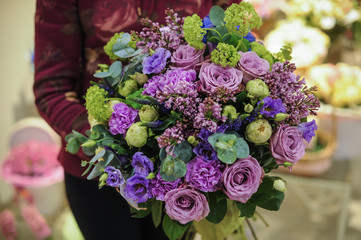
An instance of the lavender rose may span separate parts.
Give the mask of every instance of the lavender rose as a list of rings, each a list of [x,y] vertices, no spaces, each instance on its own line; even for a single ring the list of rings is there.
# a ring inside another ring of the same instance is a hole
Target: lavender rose
[[[150,187],[151,194],[158,200],[163,201],[166,194],[167,193],[172,190],[176,189],[180,184],[182,182],[181,178],[171,182],[165,181],[163,180],[158,171],[158,174],[151,180]]]
[[[272,135],[270,142],[270,149],[273,156],[277,159],[277,163],[282,164],[286,162],[290,162],[290,163],[294,164],[304,156],[305,152],[305,145],[303,141],[302,132],[296,127],[291,126],[287,125],[283,125]]]
[[[250,80],[261,77],[262,76],[266,74],[270,69],[270,65],[268,61],[259,57],[255,52],[251,51],[243,53],[242,52],[241,59],[238,63],[238,68],[243,71],[243,75],[244,75],[243,79],[243,83],[245,84]]]
[[[146,177],[147,177],[150,172],[153,172],[154,168],[153,162],[146,156],[141,152],[136,152],[133,156],[132,165],[134,168],[134,173],[142,175]]]
[[[153,55],[143,59],[143,72],[144,74],[159,73],[164,69],[167,63],[167,59],[172,56],[171,55],[170,51],[167,50],[163,48],[158,48],[154,53]]]
[[[194,220],[199,221],[206,217],[210,211],[208,203],[206,197],[202,194],[196,190],[187,188],[181,189],[175,189],[168,192],[164,197],[166,213],[168,214],[171,219],[179,221],[181,224],[185,224],[189,222]]]
[[[107,166],[104,170],[107,174],[108,176],[106,180],[106,185],[113,187],[120,187],[123,183],[124,185],[125,181],[122,175],[122,174],[119,169],[117,169],[112,166]]]
[[[175,68],[190,69],[192,69],[196,64],[204,61],[203,52],[204,54],[204,49],[200,50],[197,50],[192,47],[188,45],[181,45],[173,54],[171,58],[171,62],[172,62]]]
[[[141,175],[137,174],[135,174],[135,175],[128,179],[127,182],[125,189],[125,193],[126,199],[131,199],[138,203],[146,202],[151,196],[149,190],[149,180],[145,177]]]
[[[199,75],[200,80],[199,82],[200,90],[204,92],[211,93],[215,92],[218,88],[225,88],[229,90],[234,92],[238,90],[243,78],[243,74],[240,70],[233,68],[224,68],[213,63],[203,63]]]
[[[225,194],[232,200],[238,201],[244,203],[246,203],[251,196],[257,191],[263,177],[263,170],[256,159],[250,156],[246,157],[248,158],[238,160],[232,165],[226,168],[223,174],[222,180]]]
[[[209,162],[204,160],[203,157],[196,157],[187,163],[187,172],[185,176],[185,181],[195,188],[204,192],[213,192],[217,190],[220,186],[220,182],[222,174],[223,165],[221,165],[219,160]]]
[[[123,103],[118,103],[113,106],[114,111],[111,116],[109,120],[109,123],[110,131],[113,135],[126,133],[126,130],[134,123],[136,116],[137,118],[138,111],[130,107]]]

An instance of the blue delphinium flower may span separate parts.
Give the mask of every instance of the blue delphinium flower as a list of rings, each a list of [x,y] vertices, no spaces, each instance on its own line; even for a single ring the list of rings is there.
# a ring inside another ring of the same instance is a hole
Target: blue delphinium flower
[[[273,99],[269,97],[267,97],[260,101],[264,103],[262,107],[261,108],[260,113],[265,117],[274,118],[276,114],[281,113],[286,113],[286,110],[284,105],[283,104],[281,99]]]
[[[302,133],[302,137],[308,142],[310,142],[312,138],[312,137],[316,135],[314,131],[318,129],[318,127],[316,123],[315,120],[313,120],[309,122],[306,122],[298,124],[298,128]]]

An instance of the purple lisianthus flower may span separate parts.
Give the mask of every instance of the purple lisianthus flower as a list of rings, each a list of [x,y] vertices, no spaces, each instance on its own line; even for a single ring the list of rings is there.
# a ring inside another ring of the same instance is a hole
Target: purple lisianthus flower
[[[171,57],[171,55],[170,51],[163,48],[158,48],[152,55],[143,59],[143,74],[159,73],[164,69],[167,63],[167,59]]]
[[[181,68],[186,70],[194,68],[195,65],[199,63],[204,61],[203,52],[204,54],[204,49],[200,50],[197,50],[192,47],[188,45],[181,45],[173,54],[171,58],[171,62],[173,63],[173,67],[171,68]]]
[[[318,128],[317,124],[316,124],[315,120],[310,121],[312,122],[308,122],[300,123],[298,126],[298,128],[302,133],[303,138],[308,142],[310,142],[313,137],[314,136],[316,135],[315,132]]]
[[[138,203],[146,202],[151,196],[151,195],[149,191],[149,180],[144,176],[137,174],[136,174],[127,180],[127,183],[125,189],[125,194],[126,198],[129,198],[133,200]]]
[[[108,176],[106,180],[106,185],[108,186],[115,187],[119,187],[125,183],[125,181],[120,170],[115,168],[116,167],[111,166],[107,166],[104,170],[107,174]]]
[[[268,61],[259,57],[256,52],[250,51],[248,52],[242,53],[240,61],[238,63],[238,67],[243,73],[243,83],[244,85],[250,80],[254,80],[252,79],[258,78],[266,74],[270,69],[270,65]]]
[[[304,134],[296,127],[286,125],[282,125],[272,136],[270,140],[270,148],[271,152],[277,163],[282,164],[286,162],[290,162],[290,163],[294,164],[304,156],[305,152],[305,147],[304,141],[302,135]]]
[[[156,198],[157,200],[164,201],[164,198],[166,194],[170,191],[175,189],[180,185],[182,181],[181,178],[171,182],[165,181],[163,180],[158,171],[158,173],[155,178],[152,179],[150,183],[150,189],[152,196]]]
[[[109,128],[110,132],[114,135],[121,134],[125,134],[127,129],[133,124],[138,114],[138,111],[130,107],[129,107],[124,103],[118,103],[113,106],[114,111],[111,116],[109,120]]]
[[[189,183],[189,185],[195,187],[195,188],[204,192],[213,192],[218,190],[220,186],[223,166],[218,160],[210,162],[204,160],[203,157],[196,157],[187,163],[187,172],[185,176],[185,181]]]
[[[227,167],[223,173],[222,180],[225,194],[232,200],[238,201],[244,203],[246,203],[251,196],[257,191],[260,184],[264,175],[263,170],[256,159],[250,156],[246,158],[237,160],[235,163]]]
[[[204,128],[202,129],[201,130],[198,136],[198,137],[205,142],[208,143],[208,138],[214,133]]]
[[[212,63],[203,63],[200,70],[199,76],[200,80],[199,83],[199,87],[202,92],[210,93],[214,93],[220,88],[225,88],[235,92],[239,90],[239,87],[242,82],[243,77],[243,73],[239,70],[235,68],[230,67],[228,68],[224,68],[216,64]]]
[[[273,118],[279,113],[286,113],[286,109],[284,105],[283,104],[281,99],[272,99],[271,97],[267,97],[260,101],[264,103],[260,111],[260,112],[263,116]]]
[[[166,212],[171,219],[178,221],[182,224],[185,224],[189,222],[194,220],[199,221],[208,216],[210,210],[209,205],[205,196],[199,192],[193,189],[185,188],[180,189],[175,189],[168,192],[164,197],[165,205]]]
[[[193,151],[197,156],[202,157],[207,161],[213,161],[217,159],[218,159],[217,154],[211,145],[207,142],[199,142],[199,144],[195,147],[194,147]]]
[[[135,174],[139,174],[144,176],[147,177],[150,172],[153,172],[154,168],[153,162],[146,156],[141,152],[136,152],[133,156],[132,165],[134,168],[134,172]]]

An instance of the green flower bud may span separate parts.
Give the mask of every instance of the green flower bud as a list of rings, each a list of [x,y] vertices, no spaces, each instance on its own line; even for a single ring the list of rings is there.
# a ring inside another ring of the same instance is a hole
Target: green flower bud
[[[266,97],[270,94],[268,86],[260,79],[255,79],[248,82],[247,82],[245,90],[248,92],[248,96],[251,98],[258,98],[262,99]]]
[[[278,179],[274,181],[273,186],[275,190],[276,188],[276,190],[281,192],[285,192],[286,190],[285,182],[283,180],[279,179]]]
[[[130,77],[136,81],[139,85],[143,85],[144,84],[148,81],[148,77],[147,75],[142,73],[137,72],[133,75],[130,75]]]
[[[223,107],[222,116],[226,116],[226,117],[231,119],[233,120],[238,118],[239,114],[234,106],[230,105],[226,105]]]
[[[286,167],[292,167],[294,164],[290,162],[284,162],[283,166]]]
[[[118,92],[121,96],[126,97],[132,93],[139,89],[138,84],[135,80],[129,79],[127,80],[119,86]]]
[[[288,114],[283,113],[280,113],[276,114],[276,115],[274,119],[276,121],[282,121],[288,117],[290,115]]]
[[[130,127],[127,132],[126,135],[125,139],[127,143],[130,147],[139,147],[139,148],[143,146],[147,143],[148,133],[148,128],[140,125],[142,123],[138,122],[137,122]]]
[[[254,121],[248,125],[247,124],[246,131],[246,137],[248,141],[258,144],[259,143],[264,143],[269,140],[272,134],[272,128],[268,121],[266,119],[262,118]]]
[[[139,115],[140,119],[143,123],[152,122],[157,120],[159,115],[157,110],[152,106],[148,105],[143,105],[139,111]]]
[[[96,141],[95,141],[91,139],[88,140],[81,145],[83,147],[92,147],[96,145]]]
[[[155,174],[151,172],[151,174],[150,172],[146,178],[146,179],[150,179],[148,180],[155,178]]]
[[[198,142],[194,136],[189,136],[187,139],[187,140],[193,147],[197,146],[199,142]]]
[[[98,185],[99,189],[106,185],[106,181],[108,177],[108,174],[107,173],[103,173],[99,179]]]
[[[248,113],[251,113],[254,109],[253,105],[249,104],[248,104],[244,107],[244,111]]]

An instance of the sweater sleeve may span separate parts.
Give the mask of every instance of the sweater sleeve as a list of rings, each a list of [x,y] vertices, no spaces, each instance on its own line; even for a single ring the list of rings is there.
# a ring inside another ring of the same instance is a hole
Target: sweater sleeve
[[[83,42],[82,30],[77,13],[77,0],[43,1],[38,0],[36,5],[35,26],[35,79],[33,87],[35,98],[35,103],[40,114],[48,123],[61,137],[64,144],[64,137],[74,129],[83,133],[90,128],[87,119],[87,112],[76,93],[82,82]]]

